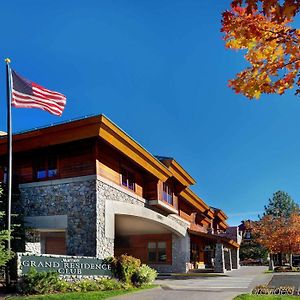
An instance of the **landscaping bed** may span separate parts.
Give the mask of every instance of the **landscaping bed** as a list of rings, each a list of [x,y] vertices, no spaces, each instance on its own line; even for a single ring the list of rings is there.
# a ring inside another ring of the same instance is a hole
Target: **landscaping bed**
[[[125,290],[114,290],[108,291],[86,292],[76,292],[68,293],[56,294],[44,295],[22,296],[18,296],[8,297],[7,300],[100,300],[105,299],[116,296],[130,293],[139,291],[140,290],[148,289],[156,287],[155,285],[148,285],[150,286],[145,286],[142,288],[133,288]]]
[[[17,292],[20,296],[9,297],[10,300],[19,299],[27,300],[32,299],[36,300],[41,299],[68,299],[103,299],[136,291],[154,286],[152,284],[158,273],[153,269],[146,265],[142,264],[140,260],[130,256],[122,255],[119,257],[106,259],[111,267],[113,278],[103,277],[96,277],[88,278],[72,276],[62,279],[57,271],[45,272],[39,272],[34,268],[30,268],[27,274],[23,275],[18,282],[16,288]]]
[[[256,300],[254,299],[261,300],[273,300],[271,299],[278,300],[294,300],[299,299],[299,296],[281,295],[255,295],[247,294],[243,294],[234,298],[234,300]]]

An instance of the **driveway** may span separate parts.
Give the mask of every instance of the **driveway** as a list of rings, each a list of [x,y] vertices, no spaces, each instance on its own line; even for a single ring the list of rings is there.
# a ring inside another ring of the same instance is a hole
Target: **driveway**
[[[188,277],[173,279],[175,278],[158,279],[155,283],[160,285],[160,287],[153,289],[122,296],[111,298],[117,300],[174,300],[212,300],[210,299],[219,300],[231,300],[237,295],[250,292],[254,287],[260,284],[266,284],[272,279],[272,274],[263,274],[267,267],[262,267],[257,266],[253,267],[241,267],[240,269],[229,272],[224,276],[213,277],[205,276],[206,277],[201,276],[193,278]]]

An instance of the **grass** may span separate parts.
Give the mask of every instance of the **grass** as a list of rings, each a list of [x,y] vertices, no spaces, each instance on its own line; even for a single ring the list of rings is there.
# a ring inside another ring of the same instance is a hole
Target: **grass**
[[[292,300],[299,299],[299,296],[281,295],[255,295],[247,294],[243,294],[234,298],[234,300]]]
[[[222,274],[203,273],[164,273],[160,273],[158,278],[156,279],[161,279],[159,278],[165,276],[178,277],[228,277],[228,275]]]
[[[40,295],[28,296],[16,296],[5,298],[8,300],[98,300],[107,299],[115,296],[122,295],[130,293],[152,288],[157,287],[157,285],[151,285],[141,288],[134,288],[126,290],[101,291],[93,292],[77,292],[57,294]]]

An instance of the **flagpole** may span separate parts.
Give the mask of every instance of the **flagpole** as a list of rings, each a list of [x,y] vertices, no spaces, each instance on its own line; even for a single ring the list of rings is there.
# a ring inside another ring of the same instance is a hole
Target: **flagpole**
[[[7,148],[8,156],[7,179],[7,207],[6,215],[7,219],[6,221],[8,233],[9,237],[7,241],[7,249],[10,253],[11,249],[11,209],[12,187],[12,129],[11,106],[11,82],[10,59],[8,58],[5,59],[6,65],[6,80],[7,103]],[[11,283],[10,270],[9,266],[6,266],[6,285],[9,287]]]

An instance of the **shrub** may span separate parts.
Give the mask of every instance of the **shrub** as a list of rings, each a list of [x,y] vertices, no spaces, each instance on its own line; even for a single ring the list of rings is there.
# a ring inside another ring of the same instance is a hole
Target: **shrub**
[[[132,277],[132,280],[135,286],[139,287],[144,286],[150,284],[154,281],[157,276],[157,271],[152,268],[144,264],[142,264],[134,274]]]
[[[71,289],[73,289],[73,291],[87,292],[92,291],[96,291],[101,290],[101,286],[97,281],[88,279],[84,279],[72,284],[69,285],[71,285]]]
[[[59,279],[59,276],[57,272],[37,272],[35,268],[30,268],[29,272],[22,277],[19,288],[20,287],[22,293],[27,294],[39,294],[50,293],[56,291],[61,291],[61,290],[64,286],[61,279]]]
[[[82,292],[112,290],[128,289],[132,287],[131,285],[122,283],[116,279],[107,278],[95,279],[83,279],[76,282],[68,282],[64,280],[59,278],[59,274],[56,272],[37,272],[35,268],[31,268],[27,274],[22,277],[19,285],[19,289],[21,293],[26,294],[40,294],[60,292]]]
[[[119,256],[116,261],[114,261],[112,266],[114,270],[113,271],[113,272],[118,279],[126,283],[131,284],[132,280],[132,276],[136,273],[141,264],[141,263],[140,259],[135,258],[131,256],[123,255]]]
[[[113,290],[126,289],[128,288],[124,288],[121,282],[116,279],[105,278],[97,280],[97,283],[101,290]]]

